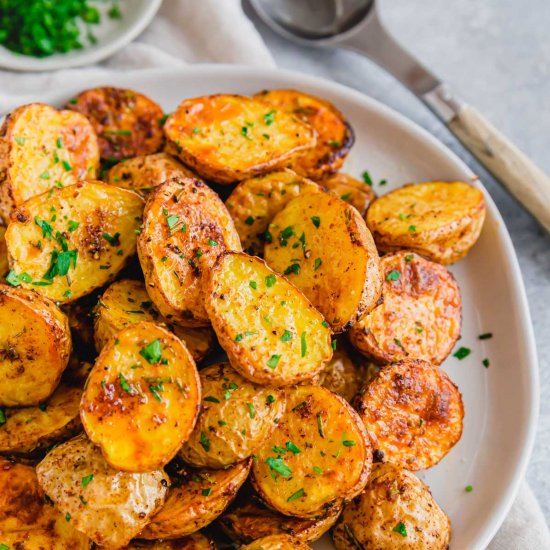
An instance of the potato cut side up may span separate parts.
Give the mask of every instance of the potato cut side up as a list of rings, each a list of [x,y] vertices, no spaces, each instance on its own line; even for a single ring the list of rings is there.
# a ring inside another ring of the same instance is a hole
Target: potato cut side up
[[[329,193],[354,206],[362,217],[364,217],[371,202],[376,198],[376,194],[370,185],[356,179],[348,174],[339,172],[331,175],[323,179],[320,183]]]
[[[222,470],[192,469],[180,463],[171,463],[167,468],[171,478],[171,485],[164,505],[140,534],[139,538],[150,539],[171,539],[191,534],[211,523],[223,512],[236,495],[238,490],[248,477],[251,459],[240,462]]]
[[[195,177],[195,174],[174,157],[165,153],[158,153],[154,154],[135,157],[119,163],[114,166],[108,171],[107,182],[113,185],[124,188],[133,190],[143,195],[146,195],[164,182],[175,177]]]
[[[293,536],[285,534],[280,534],[278,535],[272,535],[260,538],[249,544],[241,547],[241,550],[306,550],[311,549],[311,547]]]
[[[290,385],[308,380],[317,375],[332,355],[329,327],[321,315],[300,291],[283,277],[274,273],[261,259],[241,253],[228,253],[220,258],[208,275],[206,307],[221,346],[227,353],[232,366],[245,377],[254,382],[276,386]]]
[[[448,550],[451,537],[451,525],[449,519],[434,500],[428,487],[411,472],[389,463],[374,464],[368,484],[361,495],[345,506],[344,510],[332,532],[334,544],[337,550],[356,550],[362,548],[375,548],[381,550],[391,550],[398,548],[441,550]]]
[[[139,259],[145,276],[147,291],[158,310],[169,321],[185,326],[208,326],[210,322],[205,310],[202,274],[204,270],[209,270],[220,254],[227,250],[241,250],[241,244],[229,213],[215,192],[199,180],[188,178],[175,178],[158,187],[148,200],[144,215],[144,227],[138,242]]]
[[[464,409],[461,395],[457,387],[443,370],[425,361],[418,360],[398,362],[385,367],[372,379],[357,399],[355,406],[368,431],[374,449],[381,453],[385,459],[397,465],[414,471],[429,468],[439,462],[459,440],[462,434]]]
[[[143,201],[137,193],[99,182],[82,182],[31,199],[13,213],[12,220],[6,232],[6,239],[12,267],[12,279],[25,288],[32,288],[56,302],[64,303],[76,300],[113,279],[135,252],[137,235],[142,221]]]
[[[200,383],[194,361],[184,344],[168,330],[149,322],[141,322],[121,331],[103,349],[90,374],[81,404],[81,418],[85,431],[93,442],[100,446],[107,462],[114,468],[132,472],[143,472],[162,467],[172,459],[182,444],[189,436],[195,424],[200,405]]]
[[[439,366],[449,354],[461,334],[461,299],[459,287],[452,274],[444,267],[409,251],[402,251],[397,253],[385,255],[381,261],[383,278],[382,301],[371,311],[362,317],[351,329],[349,334],[352,344],[367,357],[380,365],[406,359],[424,359]]]
[[[293,161],[291,166],[296,172],[317,180],[321,178],[326,174],[337,171],[342,165],[355,141],[354,133],[350,125],[343,115],[334,105],[327,101],[295,90],[286,89],[264,90],[253,97],[265,102],[273,108],[270,117],[274,121],[283,112],[297,117],[313,127],[316,131],[318,136],[316,146]]]
[[[326,193],[302,195],[292,200],[272,221],[272,242],[266,244],[264,253],[267,264],[274,270],[287,276],[292,283],[296,285],[325,317],[335,331],[339,332],[351,326],[361,314],[372,309],[380,296],[382,282],[381,278],[378,253],[371,235],[364,222],[355,208],[341,200]]]
[[[163,142],[163,131],[162,127],[163,111],[159,105],[143,94],[127,89],[112,87],[98,87],[81,92],[78,96],[68,102],[67,108],[82,114],[90,121],[98,137],[101,158],[108,161],[124,159],[130,157],[155,153],[161,149]]]
[[[270,224],[276,214],[282,210],[289,201],[301,194],[311,192],[321,192],[321,187],[311,180],[301,177],[289,169],[285,169],[244,180],[235,188],[225,203],[233,219],[243,247],[251,255],[263,256],[264,243],[272,239]]]
[[[161,469],[143,473],[131,473],[115,470],[108,465],[98,448],[82,434],[52,449],[36,468],[39,483],[41,487],[64,517],[65,521],[91,539],[98,545],[114,549],[122,548],[141,531],[162,505],[167,493],[168,477]]]
[[[219,183],[229,183],[242,180],[253,175],[284,167],[297,156],[316,145],[316,131],[293,114],[281,112],[273,119],[271,106],[246,96],[218,94],[184,100],[166,122],[164,129],[167,139],[175,145],[179,158],[201,176]]]
[[[19,406],[36,405],[45,400],[52,394],[59,382],[61,376],[68,363],[71,350],[71,336],[67,317],[58,309],[54,303],[33,291],[0,284],[0,406]]]
[[[30,198],[55,188],[74,184],[81,180],[92,180],[96,178],[99,165],[99,154],[97,138],[88,120],[82,115],[68,111],[59,111],[45,104],[35,103],[19,107],[9,115],[0,129],[0,216],[8,223],[11,211]]]
[[[197,363],[214,347],[214,333],[210,327],[201,327],[193,328],[170,324],[161,316],[148,296],[144,283],[140,281],[128,279],[122,279],[111,284],[101,297],[94,311],[94,335],[96,350],[100,351],[112,337],[121,330],[142,321],[150,321],[166,327],[182,340]]]
[[[334,506],[359,494],[366,484],[371,464],[371,449],[366,431],[357,414],[345,400],[323,387],[303,385],[287,390],[287,407],[277,429],[263,447],[257,452],[252,471],[252,481],[262,500],[270,507],[286,515],[307,518],[323,516]]]
[[[202,393],[201,412],[193,433],[181,449],[180,456],[188,463],[199,467],[222,468],[249,457],[270,437],[284,411],[286,403],[284,390],[260,386],[242,377],[228,363],[214,364],[200,371]]]
[[[135,539],[129,545],[125,546],[122,550],[208,550],[216,550],[217,546],[211,540],[201,533],[194,533],[194,534],[178,539],[168,540],[161,540],[151,541]]]

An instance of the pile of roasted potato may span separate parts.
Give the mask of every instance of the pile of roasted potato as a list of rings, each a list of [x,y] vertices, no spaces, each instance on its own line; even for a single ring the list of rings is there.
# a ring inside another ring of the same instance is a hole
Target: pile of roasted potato
[[[467,183],[440,181],[406,185],[377,198],[371,186],[339,171],[354,142],[354,131],[339,110],[327,101],[294,90],[268,90],[250,97],[221,94],[184,100],[169,116],[151,99],[131,90],[103,87],[82,92],[61,110],[39,103],[19,107],[4,120],[0,137],[0,413],[0,549],[208,549],[229,544],[251,550],[304,549],[330,529],[338,550],[449,547],[451,522],[413,472],[436,465],[461,438],[464,411],[461,394],[440,365],[451,352],[461,332],[461,299],[458,284],[445,266],[465,256],[479,237],[486,212],[482,192]]]

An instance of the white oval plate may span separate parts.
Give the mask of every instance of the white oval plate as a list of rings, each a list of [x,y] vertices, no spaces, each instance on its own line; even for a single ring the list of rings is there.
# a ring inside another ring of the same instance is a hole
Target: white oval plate
[[[461,362],[452,356],[442,365],[463,392],[466,415],[462,439],[440,464],[419,476],[429,484],[437,501],[451,518],[453,527],[452,549],[484,549],[506,516],[525,471],[533,443],[538,409],[538,375],[535,346],[526,298],[517,259],[508,233],[492,198],[485,192],[489,212],[481,237],[466,259],[451,267],[461,287],[463,300],[463,332],[459,345],[471,348],[472,354]],[[163,70],[124,73],[92,82],[80,82],[41,100],[61,104],[87,86],[114,85],[132,88],[148,95],[160,103],[166,112],[171,112],[183,98],[221,92],[250,94],[265,88],[291,87],[315,94],[334,102],[346,115],[356,132],[356,143],[344,169],[358,177],[367,168],[375,181],[374,189],[380,194],[408,182],[435,180],[470,180],[475,176],[462,161],[424,130],[378,102],[358,92],[332,82],[288,71],[215,65],[206,65],[175,72]],[[318,550],[333,548],[328,536],[314,545]],[[489,332],[495,334],[492,339],[480,341],[477,335]],[[482,360],[487,357],[492,365],[487,369],[482,366]],[[377,182],[386,178],[388,185],[380,186]],[[465,492],[466,485],[473,485],[473,492]],[[485,191],[479,180],[473,184]]]
[[[97,44],[91,45],[85,36],[85,30],[82,36],[83,49],[41,58],[18,54],[0,45],[0,67],[17,71],[48,71],[80,66],[95,63],[111,55],[130,42],[140,34],[154,17],[163,0],[119,0],[118,5],[123,17],[119,19],[110,19],[106,13],[111,4],[106,2],[102,5],[96,5],[102,14],[101,24],[89,26],[97,39]]]

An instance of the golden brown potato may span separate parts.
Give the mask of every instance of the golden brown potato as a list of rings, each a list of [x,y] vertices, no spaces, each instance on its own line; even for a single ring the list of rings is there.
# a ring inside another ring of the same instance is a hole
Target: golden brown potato
[[[288,169],[272,172],[244,180],[235,188],[225,203],[233,219],[243,247],[250,255],[263,256],[264,242],[272,241],[272,234],[269,227],[275,215],[281,211],[289,201],[301,194],[311,192],[320,192],[322,187],[310,180],[302,177]]]
[[[369,204],[377,197],[372,187],[356,179],[348,174],[339,172],[331,175],[321,181],[321,185],[326,188],[329,193],[354,206],[363,218],[366,214]]]
[[[319,384],[344,398],[346,401],[351,402],[362,386],[366,375],[364,366],[352,358],[341,342],[337,342],[340,344],[334,352],[332,358],[325,366],[320,375]]]
[[[121,548],[139,533],[163,503],[167,492],[168,478],[161,469],[145,473],[128,473],[114,470],[106,463],[99,449],[82,434],[54,448],[38,465],[36,470],[40,485],[63,515],[68,518],[72,526],[85,534],[97,544],[109,546],[109,548]]]
[[[140,534],[140,538],[151,539],[172,539],[191,534],[208,525],[221,514],[233,499],[246,479],[250,469],[250,460],[246,460],[231,466],[224,470],[194,470],[179,463],[171,472],[171,485],[164,505]]]
[[[286,89],[264,90],[253,97],[267,103],[273,108],[270,117],[274,122],[283,113],[287,113],[300,119],[314,128],[318,134],[316,146],[293,161],[290,166],[297,172],[313,179],[321,179],[324,175],[337,171],[342,165],[355,141],[354,133],[350,125],[343,115],[334,105],[327,101],[295,90]]]
[[[143,195],[147,194],[166,181],[175,177],[196,177],[195,174],[175,158],[168,154],[164,153],[153,154],[131,158],[117,164],[110,169],[107,178],[107,182],[116,186],[136,191]]]
[[[219,363],[200,370],[202,394],[201,412],[194,430],[180,451],[180,456],[189,464],[200,467],[222,468],[249,457],[270,437],[285,409],[286,402],[284,390],[259,386],[242,377],[228,363]]]
[[[6,233],[6,238],[13,274],[24,288],[33,288],[54,301],[64,303],[76,300],[108,282],[123,268],[127,260],[136,250],[136,233],[141,223],[143,200],[136,193],[99,182],[81,182],[31,199],[15,211]]]
[[[50,396],[59,382],[61,375],[68,363],[71,350],[71,336],[67,318],[54,303],[33,291],[0,284],[0,406],[17,406],[36,405]]]
[[[6,243],[5,238],[6,227],[0,225],[0,280],[3,280],[7,274],[9,270],[9,264],[7,251],[7,247]]]
[[[84,428],[91,440],[100,446],[106,460],[113,468],[133,472],[144,472],[160,468],[170,461],[190,434],[195,424],[200,404],[200,382],[194,361],[184,344],[168,330],[149,322],[144,321],[122,330],[106,344],[99,356],[88,379],[81,404],[81,417]]]
[[[204,292],[200,273],[211,268],[218,256],[226,250],[241,250],[240,241],[229,213],[215,192],[199,180],[190,178],[175,178],[158,187],[148,200],[144,215],[144,228],[138,240],[138,251],[145,278],[148,293],[162,315],[169,320],[185,326],[206,326],[210,324],[204,305]]]
[[[237,506],[223,514],[218,521],[224,531],[233,541],[244,544],[252,542],[256,539],[276,534],[288,534],[303,542],[312,542],[317,540],[334,525],[341,511],[341,507],[335,506],[330,509],[327,514],[318,518],[304,519],[286,516],[266,507],[257,498],[253,497],[248,501]]]
[[[252,481],[261,498],[267,505],[284,514],[304,518],[321,517],[343,500],[351,499],[361,492],[367,482],[372,458],[367,433],[357,414],[344,399],[323,387],[302,385],[287,390],[287,406],[286,411],[272,436],[256,454],[252,470]]]
[[[273,241],[265,244],[265,258],[268,265],[277,272],[287,275],[290,281],[296,285],[325,317],[335,331],[339,332],[351,326],[361,314],[371,310],[380,296],[382,283],[381,279],[378,254],[370,233],[356,209],[350,205],[326,193],[302,195],[292,200],[272,221]]]
[[[278,534],[260,538],[249,544],[241,547],[241,550],[307,550],[312,548],[303,542],[302,542],[296,538],[286,534]]]
[[[207,294],[206,307],[220,344],[228,355],[231,365],[245,377],[256,383],[277,386],[291,385],[311,379],[321,371],[324,363],[331,358],[330,331],[322,316],[301,293],[283,277],[276,275],[261,259],[241,253],[229,253],[220,257],[208,276],[206,284]]]
[[[200,327],[194,328],[171,325],[159,313],[154,306],[147,293],[143,282],[129,279],[122,279],[111,284],[101,297],[95,310],[94,321],[94,335],[96,348],[99,352],[111,338],[121,330],[133,324],[143,321],[150,321],[166,327],[184,342],[196,362],[200,361],[206,354],[212,350],[214,343],[214,335],[211,327]]]
[[[119,160],[131,157],[155,153],[162,148],[163,140],[163,132],[162,127],[163,111],[159,105],[145,95],[127,89],[111,87],[98,87],[81,92],[78,96],[68,102],[67,108],[80,113],[87,117],[98,136],[100,154],[102,159],[110,160],[115,159]]]
[[[0,129],[0,215],[7,224],[11,211],[30,198],[55,188],[74,184],[80,180],[95,179],[99,165],[99,155],[97,139],[92,127],[86,118],[79,114],[68,111],[59,111],[45,104],[35,103],[19,107],[8,116]]]
[[[134,540],[129,545],[125,546],[122,550],[178,550],[216,550],[215,544],[205,536],[199,533],[195,533],[180,539],[159,541],[152,541]]]
[[[449,519],[434,500],[427,486],[412,473],[389,463],[374,465],[368,484],[361,495],[345,506],[344,510],[333,532],[333,540],[337,550],[355,550],[365,548],[375,548],[381,550],[392,550],[396,548],[411,550],[447,550],[451,536],[451,525]]]
[[[184,100],[166,122],[164,128],[166,138],[176,146],[179,158],[201,176],[219,183],[230,183],[285,166],[300,154],[314,146],[316,142],[316,131],[293,115],[280,111],[274,117],[272,110],[265,103],[245,96],[220,94]]]
[[[417,252],[432,260],[445,265],[453,263],[464,257],[477,240],[481,231],[485,216],[485,204],[483,193],[478,189],[464,182],[449,182],[435,181],[418,184],[408,184],[376,199],[369,207],[366,217],[367,224],[372,233],[378,248],[385,252],[405,249]]]
[[[383,276],[382,300],[374,309],[362,317],[351,329],[349,334],[352,344],[367,357],[379,364],[385,364],[409,358],[427,360],[437,365],[441,364],[451,351],[460,335],[461,327],[461,299],[459,287],[452,274],[444,267],[409,251],[384,255],[380,262]]]
[[[417,360],[399,362],[385,367],[374,377],[359,395],[355,404],[361,418],[369,434],[373,448],[387,460],[397,465],[414,471],[429,468],[439,462],[459,440],[462,433],[464,410],[461,395],[457,387],[443,370],[424,361]]]

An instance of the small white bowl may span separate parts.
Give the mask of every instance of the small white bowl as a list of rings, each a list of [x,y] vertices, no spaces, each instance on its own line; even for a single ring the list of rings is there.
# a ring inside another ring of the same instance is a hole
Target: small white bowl
[[[95,63],[111,55],[134,39],[143,31],[153,18],[160,7],[162,0],[119,0],[118,5],[123,17],[115,19],[109,18],[105,13],[110,6],[107,2],[103,7],[97,6],[102,12],[101,24],[91,25],[90,29],[97,39],[97,44],[90,44],[86,37],[86,30],[82,34],[82,41],[84,48],[80,50],[73,50],[65,54],[61,53],[41,58],[18,54],[0,46],[0,67],[17,71],[48,71],[74,67]]]

